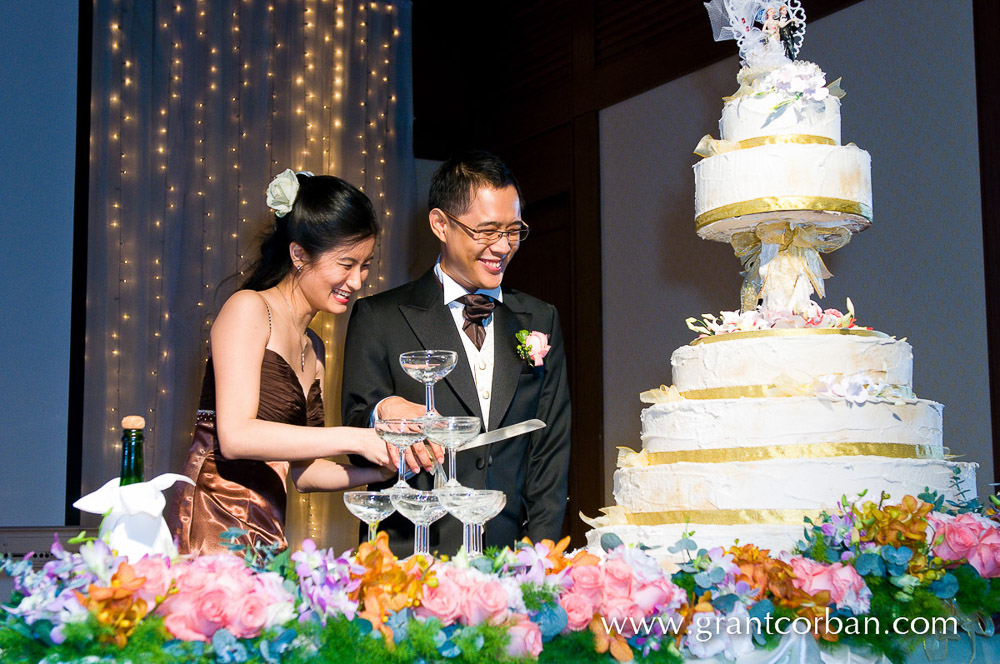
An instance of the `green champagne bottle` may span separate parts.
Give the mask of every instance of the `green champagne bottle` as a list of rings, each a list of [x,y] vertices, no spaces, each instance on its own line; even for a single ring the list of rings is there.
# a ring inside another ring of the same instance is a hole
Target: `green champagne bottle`
[[[144,418],[140,416],[128,416],[122,419],[122,460],[120,478],[120,486],[136,483],[144,482],[143,453],[144,436],[143,431],[145,424]]]

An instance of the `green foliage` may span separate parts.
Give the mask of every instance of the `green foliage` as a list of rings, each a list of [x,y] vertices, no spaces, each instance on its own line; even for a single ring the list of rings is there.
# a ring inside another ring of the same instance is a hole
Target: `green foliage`
[[[566,636],[554,639],[546,644],[538,660],[539,664],[562,664],[570,662],[574,664],[606,664],[612,659],[606,654],[600,654],[595,651],[594,636],[588,629],[580,632],[573,632]]]
[[[1000,613],[1000,579],[983,579],[970,564],[964,564],[951,572],[959,582],[959,590],[954,597],[961,612],[968,614],[982,613],[986,615],[992,615]]]
[[[534,612],[540,610],[543,605],[551,603],[557,603],[561,588],[557,586],[551,586],[542,584],[530,583],[522,583],[521,589],[525,606],[529,612]]]

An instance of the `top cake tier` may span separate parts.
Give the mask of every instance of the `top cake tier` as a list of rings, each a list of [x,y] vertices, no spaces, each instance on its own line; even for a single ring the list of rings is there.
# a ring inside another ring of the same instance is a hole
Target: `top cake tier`
[[[813,63],[798,61],[775,67],[742,68],[737,78],[740,86],[734,95],[725,99],[720,125],[721,140],[706,135],[694,151],[704,160],[694,165],[696,232],[705,239],[729,242],[735,234],[755,229],[759,223],[782,222],[819,228],[845,228],[855,233],[868,227],[872,217],[871,161],[868,153],[852,144],[841,145],[840,82],[827,85],[824,73]]]
[[[805,105],[802,108],[775,115],[775,107],[788,101],[787,96],[772,92],[755,95],[737,96],[726,101],[719,125],[722,139],[740,142],[746,147],[756,139],[768,137],[798,137],[804,142],[825,143],[833,145],[841,145],[840,99],[830,96],[822,100]]]

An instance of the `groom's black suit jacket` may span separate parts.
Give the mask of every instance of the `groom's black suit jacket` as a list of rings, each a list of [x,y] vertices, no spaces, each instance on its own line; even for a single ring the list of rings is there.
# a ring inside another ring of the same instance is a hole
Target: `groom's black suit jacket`
[[[487,524],[484,546],[510,546],[525,535],[536,541],[543,538],[560,539],[567,498],[567,480],[570,451],[570,402],[563,342],[557,312],[553,306],[519,291],[503,288],[503,303],[498,302],[493,313],[494,365],[489,418],[491,430],[533,418],[543,419],[547,426],[532,433],[457,454],[457,478],[464,486],[504,490],[508,501],[502,513]],[[454,370],[435,386],[436,411],[445,416],[482,415],[473,374],[451,311],[443,302],[442,290],[432,269],[414,282],[356,301],[350,320],[345,346],[342,405],[343,425],[367,427],[372,409],[382,399],[394,394],[416,403],[424,403],[424,386],[402,371],[398,355],[411,350],[457,350],[459,360]],[[548,334],[551,348],[540,367],[534,367],[518,356],[516,335],[519,330],[538,331]],[[460,522],[448,514],[430,528],[430,549],[451,555],[462,545]],[[391,545],[398,556],[412,553],[413,524],[395,513],[380,526],[389,532]],[[432,487],[432,473],[422,472],[409,481],[412,486],[426,490]],[[393,484],[394,480],[370,487],[376,489]]]

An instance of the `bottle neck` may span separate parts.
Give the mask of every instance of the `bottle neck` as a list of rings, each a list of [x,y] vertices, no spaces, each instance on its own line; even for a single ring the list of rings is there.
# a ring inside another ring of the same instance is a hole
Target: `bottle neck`
[[[122,435],[122,460],[120,478],[120,486],[136,483],[144,481],[143,452],[143,445],[144,437],[141,429],[124,429]]]

